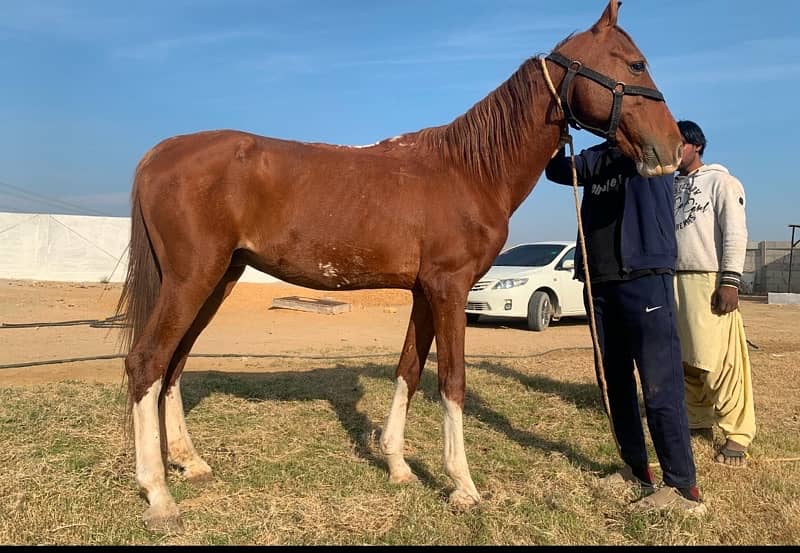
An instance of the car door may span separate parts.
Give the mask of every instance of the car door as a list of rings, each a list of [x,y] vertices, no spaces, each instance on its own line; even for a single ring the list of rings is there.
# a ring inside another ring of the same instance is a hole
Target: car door
[[[574,260],[576,248],[572,246],[559,261],[555,266],[557,290],[556,290],[561,306],[562,315],[570,315],[583,314],[585,310],[583,302],[583,284],[578,280],[574,278]]]

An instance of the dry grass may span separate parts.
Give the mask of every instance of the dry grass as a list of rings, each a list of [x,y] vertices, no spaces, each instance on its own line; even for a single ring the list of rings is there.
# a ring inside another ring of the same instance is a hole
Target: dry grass
[[[238,374],[209,371],[184,374],[184,399],[194,443],[215,471],[216,480],[202,488],[192,487],[171,472],[170,485],[182,511],[187,533],[164,538],[146,533],[139,519],[146,505],[135,490],[132,448],[120,431],[124,395],[118,387],[71,382],[0,390],[0,543],[11,544],[796,544],[800,543],[800,463],[774,459],[800,456],[798,385],[793,371],[800,361],[800,352],[785,352],[777,364],[770,353],[752,353],[760,429],[749,468],[734,471],[711,462],[712,446],[698,442],[695,449],[700,483],[711,513],[701,521],[677,513],[638,515],[628,512],[629,497],[607,493],[597,486],[597,476],[612,471],[618,462],[595,387],[589,350],[557,351],[534,359],[484,362],[469,366],[465,435],[472,474],[485,500],[480,508],[464,515],[451,512],[444,501],[451,485],[442,468],[441,414],[434,372],[428,369],[411,407],[407,430],[407,457],[421,483],[407,487],[392,486],[373,439],[386,415],[393,390],[391,365],[358,363],[306,365],[307,370]]]

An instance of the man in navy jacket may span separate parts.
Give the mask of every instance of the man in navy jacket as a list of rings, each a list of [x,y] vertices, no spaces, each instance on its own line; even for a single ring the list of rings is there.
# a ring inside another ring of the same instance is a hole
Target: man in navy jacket
[[[588,260],[584,260],[579,248],[576,257],[576,277],[584,281],[584,263],[588,264],[597,328],[612,421],[624,468],[604,479],[606,483],[634,483],[640,486],[644,496],[633,505],[638,509],[676,507],[698,514],[705,511],[696,482],[696,471],[692,453],[684,394],[681,353],[674,314],[674,273],[677,251],[673,213],[673,175],[649,178],[640,176],[634,162],[606,142],[583,151],[575,157],[578,184],[584,188],[581,211]],[[654,478],[649,466],[634,377],[634,362],[639,372],[648,425],[662,471],[664,486],[656,490]],[[546,178],[560,184],[572,185],[571,162],[562,148],[546,167]]]

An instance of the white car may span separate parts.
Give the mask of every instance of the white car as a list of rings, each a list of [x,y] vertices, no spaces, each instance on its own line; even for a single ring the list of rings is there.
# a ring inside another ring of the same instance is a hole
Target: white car
[[[545,330],[551,322],[567,316],[586,316],[583,300],[583,284],[574,278],[575,241],[553,241],[517,245],[502,252],[489,270],[470,290],[465,311],[468,323],[475,323],[480,317],[525,318],[529,329],[537,331]]]

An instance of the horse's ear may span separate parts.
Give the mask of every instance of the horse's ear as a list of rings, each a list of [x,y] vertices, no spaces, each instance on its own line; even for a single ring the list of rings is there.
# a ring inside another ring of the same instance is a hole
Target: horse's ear
[[[593,30],[601,30],[607,27],[613,27],[617,24],[618,10],[622,3],[620,0],[610,0],[608,5],[605,9],[599,20],[593,25]]]

